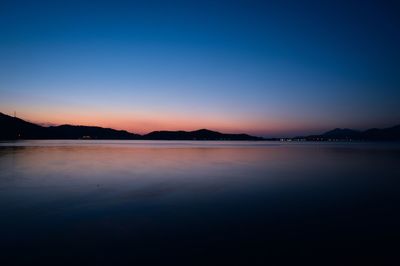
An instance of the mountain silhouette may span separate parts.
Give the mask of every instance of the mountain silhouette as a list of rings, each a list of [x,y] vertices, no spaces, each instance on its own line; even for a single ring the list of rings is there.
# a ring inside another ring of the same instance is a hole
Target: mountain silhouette
[[[370,140],[382,140],[380,139],[389,140],[400,140],[400,125],[396,125],[398,126],[395,126],[383,129],[375,129],[377,128],[367,130],[363,132],[363,137]]]
[[[131,133],[123,130],[115,130],[110,128],[106,128],[87,126],[78,126],[66,125],[45,127],[28,122],[18,118],[13,117],[0,113],[0,139],[78,139],[82,138],[105,139],[141,139],[140,135]]]
[[[246,134],[226,134],[205,129],[187,132],[188,131],[155,131],[145,135],[134,134],[123,130],[117,130],[109,128],[105,128],[92,126],[83,126],[65,125],[45,127],[13,117],[0,113],[0,139],[6,140],[7,139],[112,139],[135,140],[143,139],[146,140],[263,140],[263,138],[251,136]]]
[[[345,128],[345,129],[336,128],[336,129],[329,131],[324,133],[323,136],[327,138],[355,138],[360,136],[361,132],[359,131]]]
[[[24,139],[32,139],[43,138],[46,134],[46,128],[23,120],[18,118],[13,117],[0,113],[0,139],[15,139],[19,138]]]
[[[154,131],[150,133],[143,136],[144,139],[153,140],[262,140],[263,138],[252,136],[245,134],[225,134],[218,132],[205,129],[201,129],[194,131]]]
[[[347,140],[370,141],[396,141],[400,140],[400,125],[382,129],[373,128],[364,131],[360,131],[349,129],[343,129],[337,128],[320,135],[313,135],[305,137],[308,140]]]
[[[82,126],[64,125],[59,126],[51,126],[46,129],[48,134],[47,138],[65,139],[78,139],[82,138],[105,139],[126,139],[124,140],[140,139],[141,135],[136,134],[128,132],[124,130],[117,130],[109,128],[105,128],[92,126]]]
[[[279,140],[279,138],[267,139],[246,134],[227,134],[209,130],[203,129],[192,131],[156,131],[143,135],[136,134],[123,130],[118,130],[93,126],[85,126],[65,125],[44,127],[36,124],[25,121],[19,118],[9,116],[0,112],[0,139],[4,140],[21,139],[110,139],[133,140],[229,140],[248,140],[252,141],[259,140]],[[382,129],[374,128],[363,131],[359,131],[345,128],[343,129],[337,128],[319,135],[314,135],[303,137],[297,137],[293,139],[301,138],[310,141],[316,141],[343,140],[348,141],[352,140],[359,141],[400,141],[400,125]]]

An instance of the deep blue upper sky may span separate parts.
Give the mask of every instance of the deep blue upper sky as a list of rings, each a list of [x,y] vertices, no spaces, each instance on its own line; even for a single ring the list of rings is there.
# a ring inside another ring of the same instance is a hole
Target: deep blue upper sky
[[[366,128],[387,126],[400,123],[400,8],[395,1],[74,1],[3,1],[0,6],[0,112],[11,113],[15,110],[23,118],[42,123],[75,123],[117,127],[141,133],[157,129],[193,129],[206,127],[219,130],[237,132],[241,131],[268,136],[313,133],[336,127]]]

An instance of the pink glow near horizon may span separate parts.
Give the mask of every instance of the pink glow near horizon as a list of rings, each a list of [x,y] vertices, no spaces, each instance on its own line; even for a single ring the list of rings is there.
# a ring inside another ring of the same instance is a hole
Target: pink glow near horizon
[[[101,112],[74,110],[55,110],[52,112],[48,110],[27,110],[23,109],[16,114],[20,118],[28,121],[46,126],[67,124],[76,125],[94,126],[107,127],[119,130],[125,130],[133,133],[144,134],[157,130],[183,130],[190,131],[205,128],[227,133],[245,133],[263,136],[273,136],[286,135],[291,132],[294,134],[306,130],[315,130],[310,126],[304,129],[304,123],[296,122],[280,121],[264,119],[265,120],[249,119],[237,119],[221,116],[214,116],[208,117],[190,114],[160,113],[131,113],[127,114],[106,112]],[[3,112],[13,116],[13,111],[7,110]]]

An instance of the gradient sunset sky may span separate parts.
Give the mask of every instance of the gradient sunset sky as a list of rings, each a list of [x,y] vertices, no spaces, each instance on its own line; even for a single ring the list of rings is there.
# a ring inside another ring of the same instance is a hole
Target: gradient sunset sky
[[[400,8],[396,1],[116,1],[2,1],[0,7],[0,112],[11,114],[16,111],[18,117],[41,124],[73,124],[94,125],[144,133],[154,130],[191,130],[203,128],[235,133],[243,132],[264,136],[288,136],[317,133],[337,127],[347,127],[359,129],[390,126],[400,123]]]

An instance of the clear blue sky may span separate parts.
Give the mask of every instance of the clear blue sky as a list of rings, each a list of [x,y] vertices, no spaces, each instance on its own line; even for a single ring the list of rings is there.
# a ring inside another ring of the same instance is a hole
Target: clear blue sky
[[[292,135],[314,133],[337,127],[363,128],[388,126],[400,123],[400,9],[395,1],[111,1],[3,1],[0,6],[0,112],[11,113],[16,110],[19,117],[45,124],[61,124],[65,123],[109,126],[140,133],[158,129],[188,129],[207,128],[224,131],[252,133],[265,136]]]

